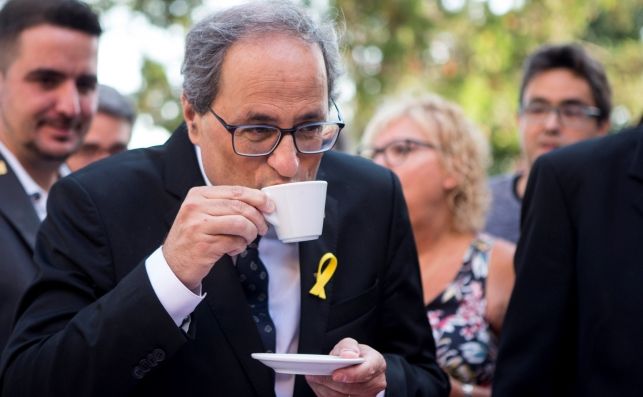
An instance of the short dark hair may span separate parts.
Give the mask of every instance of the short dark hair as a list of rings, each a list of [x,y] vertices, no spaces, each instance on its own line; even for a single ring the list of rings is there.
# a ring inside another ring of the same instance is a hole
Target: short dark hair
[[[546,45],[539,48],[527,58],[523,66],[523,74],[519,96],[519,104],[521,108],[525,90],[530,81],[539,74],[557,68],[567,69],[574,74],[586,81],[590,87],[594,101],[600,111],[599,122],[603,122],[609,119],[612,106],[611,89],[604,69],[601,63],[590,56],[580,45],[573,43],[554,45]]]
[[[9,0],[0,11],[0,70],[5,70],[9,64],[9,60],[14,56],[15,46],[20,35],[26,29],[43,24],[48,24],[80,31],[98,37],[102,32],[98,16],[87,4],[76,0]]]
[[[133,103],[131,100],[120,93],[115,89],[109,86],[100,84],[98,87],[98,107],[97,112],[106,114],[118,118],[126,120],[129,124],[133,125],[135,120],[136,114],[135,108]]]

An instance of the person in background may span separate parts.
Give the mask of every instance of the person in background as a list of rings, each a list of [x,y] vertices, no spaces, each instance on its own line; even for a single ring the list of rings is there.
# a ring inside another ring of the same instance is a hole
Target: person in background
[[[300,6],[287,1],[257,1],[222,10],[197,23],[188,33],[182,70],[184,76],[182,100],[184,121],[165,145],[122,153],[84,168],[60,180],[52,189],[48,216],[40,229],[35,257],[41,272],[25,295],[14,331],[2,358],[1,390],[5,396],[176,396],[191,395],[304,397],[317,396],[447,396],[450,384],[435,359],[435,346],[423,307],[417,255],[400,184],[393,174],[367,160],[331,150],[344,124],[333,101],[341,60],[334,24],[311,17]],[[274,212],[274,204],[260,188],[274,185],[316,179],[328,181],[323,232],[317,240],[284,244],[267,225],[264,214]],[[256,352],[305,353],[363,359],[362,363],[334,370],[331,375],[300,375],[276,373],[250,355]]]
[[[508,310],[500,346],[493,396],[501,397],[614,396],[640,396],[643,389],[643,337],[643,265],[643,125],[605,137],[590,140],[541,156],[534,165],[526,190],[521,235],[516,254],[516,282]]]
[[[519,97],[519,109],[518,120],[522,159],[519,171],[494,177],[490,181],[492,200],[485,228],[486,232],[515,243],[519,237],[521,204],[532,165],[539,156],[554,149],[594,137],[605,135],[610,128],[611,90],[603,66],[596,60],[589,56],[579,44],[561,44],[542,46],[528,57],[524,65]]]
[[[9,336],[19,299],[37,272],[32,258],[38,227],[46,215],[46,204],[49,190],[57,179],[69,172],[63,163],[79,146],[88,129],[96,107],[96,74],[98,39],[101,32],[98,16],[85,4],[74,0],[41,1],[37,0],[12,0],[5,3],[0,12],[0,350],[4,347]]]
[[[436,342],[438,362],[451,378],[451,396],[489,396],[495,365],[497,342],[513,283],[513,244],[493,238],[481,232],[487,206],[486,168],[488,160],[488,146],[483,137],[465,117],[458,106],[434,95],[394,99],[379,109],[366,128],[359,152],[395,172],[400,179],[408,207],[420,262],[426,312],[431,324]]]
[[[136,117],[136,112],[132,102],[112,87],[104,85],[98,85],[98,107],[90,128],[78,150],[68,158],[67,165],[71,171],[75,171],[96,161],[126,150],[131,137],[133,125]]]

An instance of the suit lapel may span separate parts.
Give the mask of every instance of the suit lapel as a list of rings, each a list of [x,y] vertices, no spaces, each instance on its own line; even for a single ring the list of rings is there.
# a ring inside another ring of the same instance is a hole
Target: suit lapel
[[[251,357],[251,353],[263,351],[262,343],[254,323],[242,289],[238,279],[238,274],[229,256],[225,256],[215,264],[212,270],[203,281],[203,287],[207,294],[205,299],[219,327],[225,335],[227,341],[234,351],[245,372],[255,389],[258,395],[264,395],[266,390],[272,390],[274,386],[274,380],[272,370]]]
[[[189,140],[185,123],[182,123],[174,132],[165,145],[166,154],[163,169],[166,190],[173,196],[177,198],[176,202],[164,216],[168,229],[172,225],[180,207],[188,192],[192,187],[205,185],[196,157],[194,146]]]
[[[0,211],[4,216],[18,231],[21,237],[29,247],[33,250],[40,221],[30,200],[19,181],[12,170],[0,154],[0,160],[4,165],[3,169],[4,171],[0,177]]]
[[[637,146],[631,166],[628,173],[634,185],[634,192],[632,198],[634,207],[636,208],[639,214],[643,216],[643,127],[639,127],[636,132],[637,140]]]
[[[337,253],[338,203],[333,197],[327,196],[322,236],[316,240],[299,243],[300,257],[301,301],[301,311],[298,352],[312,354],[328,354],[323,344],[330,307],[329,303],[332,299],[334,282],[332,278],[325,287],[326,299],[322,299],[309,293],[316,280],[315,276],[317,272],[319,261],[326,252]],[[294,396],[301,395],[308,388],[304,376],[297,376],[295,386]],[[342,266],[340,257],[337,265]]]
[[[229,256],[225,256],[216,263],[211,271],[203,280],[203,291],[208,293],[204,299],[215,321],[225,336],[227,342],[232,347],[248,378],[254,387],[257,395],[265,395],[267,390],[273,390],[274,386],[272,370],[251,357],[251,353],[263,351],[262,344],[238,279],[238,275]],[[192,187],[205,185],[196,157],[194,147],[188,138],[186,125],[182,124],[172,135],[165,145],[167,153],[164,169],[165,186],[167,190],[177,200],[164,216],[169,229],[173,222],[183,201]],[[223,341],[212,341],[212,343],[223,343]]]
[[[253,321],[231,259],[227,255],[215,264],[212,270],[203,281],[203,290],[207,292],[205,300],[215,320],[232,348],[258,395],[274,388],[274,376],[273,371],[251,357],[251,353],[262,351],[262,344]],[[301,282],[301,308],[299,352],[327,354],[322,345],[329,311],[329,301],[332,297],[333,279],[325,287],[327,299],[323,300],[308,293],[315,281],[318,263],[322,255],[327,252],[335,253],[337,245],[337,222],[338,202],[329,195],[326,203],[323,233],[319,240],[299,243]],[[176,204],[165,216],[166,223],[171,226],[181,204],[191,187],[205,185],[198,164],[192,143],[188,139],[186,126],[182,124],[164,146],[167,153],[164,172],[167,191],[177,198]],[[305,386],[305,378],[297,376],[295,395],[301,392]]]

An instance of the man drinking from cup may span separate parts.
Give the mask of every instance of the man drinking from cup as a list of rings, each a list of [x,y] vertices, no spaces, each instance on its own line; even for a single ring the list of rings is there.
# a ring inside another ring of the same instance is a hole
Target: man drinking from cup
[[[424,312],[415,247],[400,186],[393,174],[364,160],[330,151],[344,123],[331,101],[339,68],[336,38],[332,25],[316,23],[298,7],[286,2],[256,2],[222,11],[197,24],[187,36],[182,103],[185,121],[164,146],[125,153],[73,174],[52,188],[50,211],[39,236],[36,260],[42,271],[22,302],[20,316],[3,359],[2,387],[5,395],[36,396],[212,395],[229,396],[375,396],[448,395],[448,381],[435,362],[434,344]],[[327,182],[322,234],[316,239],[294,243],[281,242],[263,216],[274,212],[275,204],[261,188],[316,179]],[[325,354],[347,358],[363,358],[363,362],[323,375],[298,376],[276,373],[250,356],[258,352]]]

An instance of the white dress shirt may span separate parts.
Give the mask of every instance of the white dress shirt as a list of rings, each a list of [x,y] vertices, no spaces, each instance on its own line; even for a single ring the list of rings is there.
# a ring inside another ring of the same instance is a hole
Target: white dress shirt
[[[46,204],[48,196],[48,192],[35,182],[12,152],[0,140],[0,151],[19,181],[28,196],[31,198],[32,204],[41,222],[46,216]],[[59,169],[59,176],[63,177],[69,174],[70,172],[69,168],[63,163]]]
[[[276,330],[276,353],[296,353],[298,348],[300,309],[300,280],[298,244],[283,244],[277,238],[273,228],[262,238],[258,248],[261,259],[266,267],[269,278],[269,311]],[[196,294],[184,285],[171,270],[162,253],[161,246],[146,260],[146,270],[154,291],[162,304],[177,326],[184,326],[190,315],[206,295]],[[275,374],[275,392],[277,397],[289,397],[293,396],[295,375]],[[213,186],[204,172],[200,148],[195,146],[198,163],[203,177],[208,186]]]

